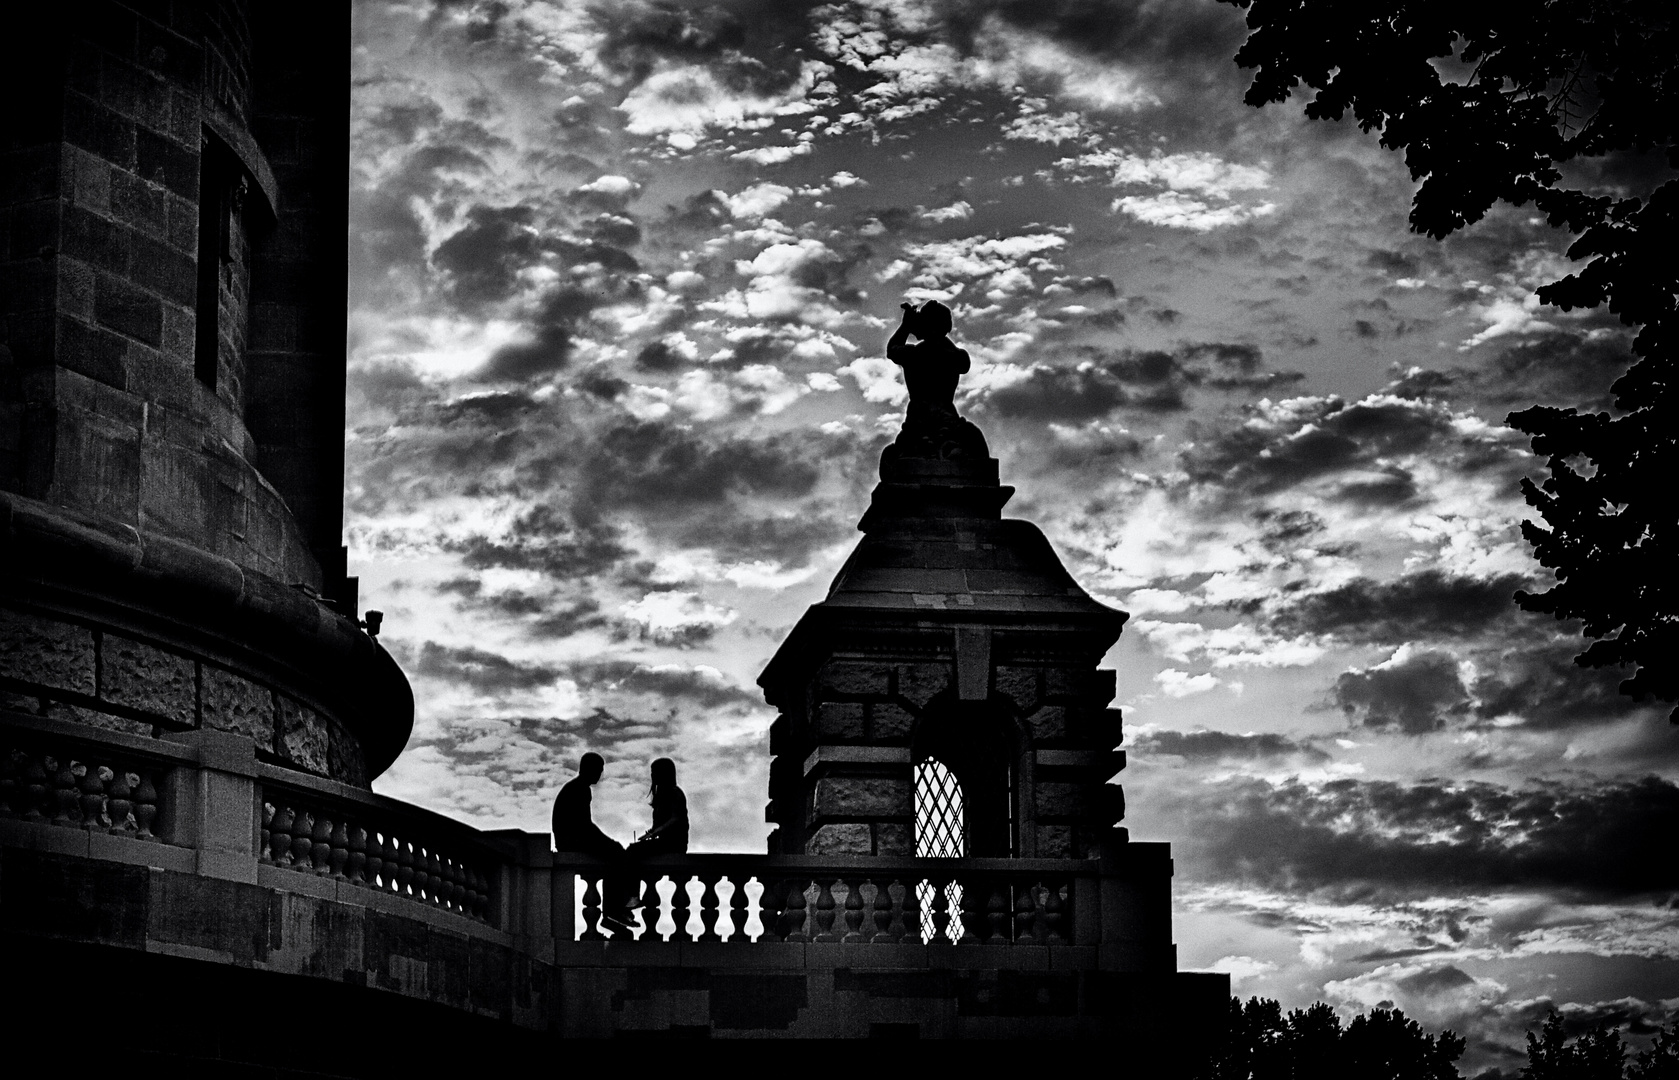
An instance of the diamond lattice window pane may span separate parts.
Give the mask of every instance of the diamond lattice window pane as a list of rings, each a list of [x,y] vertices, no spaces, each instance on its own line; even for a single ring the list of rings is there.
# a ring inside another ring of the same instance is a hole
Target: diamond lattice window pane
[[[914,812],[916,852],[917,857],[963,857],[965,853],[965,836],[963,802],[961,787],[955,776],[943,763],[929,756],[915,767]]]

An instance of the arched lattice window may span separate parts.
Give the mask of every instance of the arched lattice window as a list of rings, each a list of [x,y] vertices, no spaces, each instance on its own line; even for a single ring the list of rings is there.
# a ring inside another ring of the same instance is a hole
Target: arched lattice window
[[[959,782],[952,771],[936,758],[928,757],[915,766],[914,811],[916,857],[963,857],[966,853],[966,838],[962,790]]]
[[[960,781],[948,767],[934,757],[927,757],[915,766],[914,799],[915,848],[917,857],[964,857],[967,852],[963,797]],[[951,917],[944,934],[953,943],[962,937],[963,927],[960,915],[961,885],[951,881],[943,890],[944,909]],[[923,880],[916,886],[922,912],[922,940],[929,943],[935,935],[935,889],[931,881]]]

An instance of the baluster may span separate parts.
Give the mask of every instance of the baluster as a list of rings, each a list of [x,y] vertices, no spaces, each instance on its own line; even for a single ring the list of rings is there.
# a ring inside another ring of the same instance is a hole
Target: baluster
[[[1061,895],[1062,887],[1058,882],[1051,882],[1046,888],[1046,895],[1043,907],[1043,919],[1045,931],[1045,944],[1065,944],[1067,939],[1064,935],[1063,927],[1066,905]]]
[[[893,922],[901,918],[901,912],[895,911],[891,879],[884,879],[873,885],[874,893],[866,926],[869,933],[868,940],[874,943],[892,943],[899,940],[899,934],[894,932]]]
[[[315,824],[315,815],[309,811],[301,811],[295,816],[292,831],[293,840],[290,864],[292,868],[301,871],[308,871],[311,867],[309,856],[313,846],[312,838]]]
[[[48,772],[52,774],[52,823],[56,825],[75,825],[79,806],[78,777],[73,770],[76,763],[69,760],[49,757],[44,759]]]
[[[641,931],[637,936],[637,940],[660,940],[658,926],[662,912],[662,901],[657,888],[660,877],[648,870],[649,877],[642,879],[638,879],[643,888],[640,897],[642,906],[639,910],[639,917],[641,921]]]
[[[82,764],[78,775],[79,805],[81,823],[85,829],[96,829],[108,823],[105,817],[105,785],[114,775],[108,767]]]
[[[279,806],[275,811],[270,827],[271,863],[278,867],[290,866],[291,860],[292,831],[295,823],[295,812],[291,807]]]
[[[786,902],[781,922],[787,928],[782,935],[784,940],[791,942],[807,942],[811,939],[807,929],[807,880],[801,877],[787,883]]]
[[[384,856],[384,840],[376,830],[368,829],[366,833],[366,867],[363,880],[369,886],[375,888],[385,888],[389,886],[380,882],[380,875],[388,872]]]
[[[833,886],[839,883],[839,878],[823,877],[816,880],[818,891],[814,915],[816,924],[816,933],[812,939],[817,942],[838,942],[841,936],[834,930],[836,901],[833,892]]]
[[[758,902],[759,920],[761,927],[759,942],[775,942],[783,940],[785,931],[781,924],[785,908],[787,884],[785,880],[759,877],[761,890]]]
[[[747,893],[748,875],[730,873],[730,882],[733,888],[728,904],[728,910],[731,924],[730,943],[745,943],[750,941],[747,930],[749,915],[749,899]]]
[[[989,893],[989,885],[982,880],[970,878],[966,881],[958,883],[953,887],[957,890],[961,924],[958,944],[980,944],[985,940],[980,935],[985,926],[984,912]]]
[[[345,869],[350,853],[350,842],[348,825],[341,819],[334,822],[329,837],[328,869],[334,880],[341,881],[347,880]]]
[[[399,895],[406,896],[410,895],[410,886],[415,878],[415,868],[416,856],[413,843],[399,839],[396,843],[397,849],[397,860],[396,891]]]
[[[310,834],[309,867],[316,875],[326,876],[330,871],[332,846],[331,841],[334,823],[323,815],[316,815]]]
[[[582,900],[582,908],[584,927],[580,940],[592,941],[605,939],[605,935],[599,930],[598,925],[601,913],[601,904],[602,896],[595,879],[591,876],[585,879],[585,887]]]
[[[24,805],[23,816],[26,820],[39,821],[45,820],[51,797],[50,777],[43,758],[29,754],[22,773],[22,783],[24,791]]]
[[[902,932],[900,940],[906,943],[922,943],[924,939],[922,908],[922,883],[912,881],[901,884],[902,894]]]
[[[704,942],[721,942],[721,933],[718,924],[722,906],[719,888],[721,881],[721,874],[702,874],[699,878],[702,888],[700,900],[701,916],[701,931],[697,940]]]
[[[113,773],[107,796],[106,809],[111,823],[108,831],[114,834],[131,834],[136,828],[133,816],[132,789],[138,778],[134,773],[122,771]]]
[[[401,894],[403,890],[399,878],[401,874],[402,856],[405,845],[387,831],[383,845],[383,863],[382,872],[384,879],[384,887],[386,891]]]
[[[138,773],[139,779],[138,785],[133,788],[133,810],[136,826],[136,838],[144,840],[154,840],[155,836],[151,829],[158,812],[158,794],[152,780],[151,773],[143,771]]]
[[[1037,917],[1036,886],[1028,882],[1016,885],[1015,890],[1014,918],[1015,924],[1015,941],[1022,944],[1034,942],[1036,938],[1035,925]]]
[[[442,861],[435,848],[428,845],[426,852],[427,892],[429,901],[434,905],[441,906],[448,889],[444,878]]]
[[[410,870],[404,894],[416,900],[423,900],[427,873],[427,861],[423,844],[416,841],[402,841],[404,863]]]
[[[0,817],[13,817],[22,815],[24,797],[22,781],[26,758],[20,750],[10,749],[6,751],[4,763],[0,765]]]
[[[261,805],[260,814],[260,839],[259,862],[263,864],[272,865],[274,861],[273,850],[273,835],[274,821],[277,811],[275,805],[265,800]]]
[[[692,909],[692,898],[687,888],[690,877],[672,873],[672,880],[677,884],[672,896],[672,917],[675,925],[671,941],[686,943],[691,940],[689,925]]]
[[[411,879],[411,896],[419,900],[430,900],[430,862],[426,849],[422,844],[416,842],[409,845],[412,852],[411,864],[413,872]]]
[[[1005,945],[1010,943],[1009,932],[1010,919],[1007,884],[1003,878],[995,878],[989,888],[989,897],[986,907],[986,920],[990,931],[985,943],[995,945]]]
[[[442,897],[442,905],[453,912],[460,910],[460,896],[462,892],[460,885],[460,864],[451,858],[444,858],[443,863],[443,882],[442,889],[438,889],[438,897]]]
[[[863,878],[843,883],[847,891],[843,909],[843,931],[840,938],[843,943],[861,944],[868,941],[870,935],[864,935],[862,923],[864,905],[862,893]]]
[[[935,944],[946,944],[950,942],[949,932],[952,916],[948,884],[944,879],[930,879],[931,889],[931,896],[925,899],[931,917],[932,933],[929,942]]]
[[[369,838],[367,830],[359,824],[350,827],[347,838],[346,849],[345,878],[352,883],[362,884],[368,881],[369,847]]]

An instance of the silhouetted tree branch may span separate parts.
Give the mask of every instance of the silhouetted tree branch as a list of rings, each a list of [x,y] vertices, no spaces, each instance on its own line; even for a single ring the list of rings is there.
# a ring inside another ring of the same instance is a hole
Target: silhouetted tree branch
[[[1341,120],[1349,110],[1364,131],[1379,131],[1381,146],[1401,152],[1418,187],[1409,217],[1412,229],[1438,239],[1481,219],[1495,203],[1534,204],[1552,224],[1576,234],[1569,257],[1590,260],[1582,269],[1538,290],[1539,299],[1567,310],[1604,305],[1637,332],[1631,348],[1639,360],[1613,387],[1617,415],[1535,406],[1507,417],[1547,459],[1548,478],[1521,488],[1545,524],[1524,522],[1523,533],[1559,583],[1545,592],[1515,594],[1522,608],[1580,622],[1593,643],[1575,661],[1584,666],[1635,666],[1620,688],[1628,696],[1679,702],[1679,597],[1672,568],[1679,560],[1679,390],[1675,382],[1679,262],[1672,254],[1679,223],[1679,44],[1674,5],[1637,0],[1547,0],[1503,4],[1472,0],[1392,0],[1360,4],[1331,0],[1223,0],[1247,9],[1251,34],[1234,59],[1256,73],[1244,100],[1255,106],[1284,101],[1303,85],[1315,91],[1304,110],[1311,119]],[[1666,175],[1631,193],[1572,180],[1563,167],[1578,159],[1623,153],[1665,153]]]

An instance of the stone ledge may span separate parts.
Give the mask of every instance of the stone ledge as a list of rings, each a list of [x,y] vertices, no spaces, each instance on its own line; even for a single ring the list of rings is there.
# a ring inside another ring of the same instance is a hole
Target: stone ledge
[[[906,747],[895,747],[824,745],[814,749],[806,759],[803,766],[803,774],[809,776],[817,767],[836,764],[911,765],[911,751]]]

